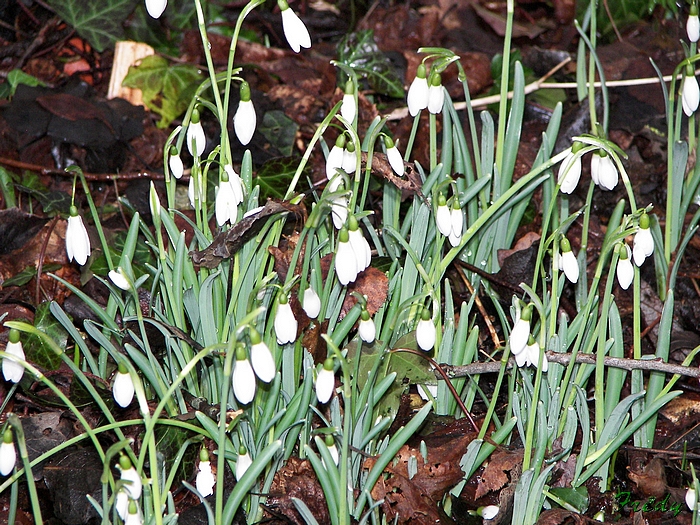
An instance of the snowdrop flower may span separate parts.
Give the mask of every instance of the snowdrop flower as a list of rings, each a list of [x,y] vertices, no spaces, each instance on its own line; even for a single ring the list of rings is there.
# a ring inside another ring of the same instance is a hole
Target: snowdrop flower
[[[428,92],[428,102],[427,106],[430,113],[437,114],[441,112],[444,104],[444,90],[441,81],[441,76],[439,73],[431,74],[431,80]]]
[[[252,463],[252,459],[245,446],[241,445],[240,447],[236,464],[235,475],[237,481],[240,481],[243,476],[251,465]]]
[[[407,103],[410,115],[414,117],[422,110],[428,108],[429,94],[429,87],[426,75],[426,67],[422,62],[417,69],[416,76],[408,90]]]
[[[124,408],[131,404],[134,396],[135,390],[134,384],[126,366],[120,362],[117,373],[114,378],[112,390],[115,402],[121,407]]]
[[[314,270],[312,270],[309,286],[304,290],[303,301],[303,308],[308,317],[311,319],[317,318],[320,313],[321,307],[321,301],[319,296],[311,284],[313,281],[313,276]]]
[[[7,476],[12,472],[16,462],[16,453],[13,441],[12,429],[8,428],[3,432],[2,444],[0,444],[0,475]]]
[[[245,348],[239,345],[236,349],[236,360],[232,375],[232,382],[234,394],[238,402],[242,405],[249,404],[254,398],[256,390],[256,383],[254,371],[246,355]]]
[[[79,214],[76,206],[71,205],[70,210],[70,215],[67,222],[66,235],[66,249],[69,262],[74,260],[81,265],[85,265],[90,254],[90,240],[87,231]]]
[[[269,384],[274,378],[276,373],[276,367],[274,359],[269,348],[261,338],[260,334],[255,329],[251,327],[249,333],[251,348],[250,352],[251,356],[251,364],[256,376],[262,381]]]
[[[256,112],[251,97],[249,84],[244,80],[240,87],[240,101],[236,112],[233,118],[234,130],[237,137],[242,145],[247,145],[251,140],[256,128]]]
[[[357,157],[355,151],[355,146],[353,142],[349,141],[346,146],[344,150],[343,160],[341,168],[348,174],[352,174],[356,171],[357,163]]]
[[[574,142],[573,146],[568,154],[561,163],[558,173],[558,183],[560,186],[560,190],[562,193],[571,194],[575,189],[579,181],[582,167],[581,164],[581,157],[575,154],[583,147],[583,144],[579,142]]]
[[[221,180],[217,190],[215,204],[215,213],[218,226],[223,226],[226,222],[235,223],[237,218],[238,206],[243,200],[242,182],[239,176],[235,172],[230,164],[227,164],[221,175]]]
[[[278,5],[281,11],[284,34],[292,50],[297,53],[303,48],[310,48],[311,44],[311,40],[309,32],[304,23],[289,6],[287,0],[278,0]]]
[[[195,484],[198,492],[204,497],[212,495],[215,484],[215,476],[213,474],[208,452],[206,448],[202,448],[200,452],[200,460]]]
[[[512,354],[516,356],[525,350],[530,336],[530,324],[533,305],[527,305],[521,310],[519,318],[514,325],[511,331],[509,339]]]
[[[619,285],[625,290],[627,290],[632,282],[634,277],[634,270],[631,259],[632,255],[629,247],[626,243],[622,243],[615,246],[619,254],[619,258],[616,269],[616,273]]]
[[[638,230],[634,237],[633,246],[633,256],[635,264],[639,267],[642,265],[645,259],[653,254],[654,248],[654,241],[649,227],[650,225],[650,219],[646,212],[640,216]]]
[[[534,366],[538,368],[541,351],[539,343],[530,335],[526,346],[523,352],[515,356],[518,366],[523,366],[521,360],[524,360],[526,366]],[[548,362],[546,355],[542,354],[542,372],[548,372]]]
[[[371,264],[371,249],[359,226],[358,222],[355,216],[351,215],[348,220],[349,241],[355,255],[357,263],[357,274],[363,271]]]
[[[333,222],[336,229],[341,229],[347,220],[348,214],[348,208],[349,202],[347,196],[342,195],[335,198],[331,205],[331,213]]]
[[[340,464],[339,463],[339,453],[334,439],[332,435],[327,435],[324,440],[324,442],[332,458],[336,465]]]
[[[694,2],[690,7],[689,14],[686,25],[687,34],[690,42],[697,42],[700,38],[700,20],[698,16],[698,7]]]
[[[278,302],[277,309],[274,321],[274,327],[277,340],[280,345],[290,343],[294,343],[296,340],[298,324],[291,307],[287,295],[281,293],[278,298]]]
[[[117,267],[116,270],[109,271],[108,276],[113,283],[122,290],[127,291],[131,289],[131,284],[126,275],[124,271],[121,267]]]
[[[121,472],[120,479],[123,483],[117,494],[115,505],[118,513],[121,518],[125,520],[127,516],[130,505],[130,500],[138,500],[142,492],[142,484],[141,479],[138,473],[127,456],[122,454],[117,465]]]
[[[385,135],[383,137],[387,153],[387,158],[391,166],[393,171],[399,176],[404,176],[405,170],[403,159],[397,147],[397,146],[391,138]]]
[[[331,149],[326,160],[326,175],[329,181],[337,174],[337,170],[342,168],[346,140],[344,132],[338,136],[334,145]]]
[[[342,117],[352,125],[354,122],[357,115],[357,104],[355,96],[355,86],[352,80],[348,80],[346,84],[340,110]]]
[[[485,520],[490,520],[494,518],[499,514],[500,508],[495,505],[489,505],[484,507],[480,507],[476,512]]]
[[[182,176],[184,172],[184,166],[182,160],[178,151],[177,147],[173,145],[170,150],[168,161],[168,165],[170,172],[175,178],[179,180]]]
[[[131,500],[128,505],[128,513],[124,521],[124,525],[143,525],[143,518],[137,505],[135,501]]]
[[[23,377],[24,371],[24,367],[9,357],[5,356],[2,360],[2,369],[3,375],[6,381],[10,381],[14,383],[19,383]],[[7,345],[4,352],[21,360],[25,360],[25,355],[20,338],[20,332],[16,329],[11,329],[10,331]]]
[[[685,496],[685,500],[687,505],[690,510],[690,511],[694,511],[696,507],[697,502],[697,498],[695,489],[693,488],[688,488]]]
[[[167,0],[145,0],[145,5],[148,13],[152,18],[157,19],[162,15],[167,5]]]
[[[357,258],[350,241],[349,231],[344,227],[339,231],[335,260],[335,269],[340,283],[344,286],[355,281],[358,273],[357,262]]]
[[[570,243],[566,237],[562,237],[560,244],[561,252],[559,256],[559,269],[563,270],[568,280],[572,283],[577,283],[579,276],[579,265],[576,257],[572,252]]]
[[[421,313],[421,318],[416,329],[416,341],[419,347],[424,351],[428,352],[434,347],[436,340],[436,328],[430,313],[428,309],[424,308]]]
[[[375,324],[368,311],[363,307],[360,320],[358,327],[358,333],[361,339],[366,343],[370,344],[374,342],[376,335],[376,328]]]
[[[436,212],[436,224],[439,232],[444,236],[449,236],[452,230],[451,213],[450,209],[447,205],[446,199],[441,192],[438,196],[438,202]]]
[[[691,65],[687,65],[685,73],[685,77],[682,84],[682,105],[684,113],[689,117],[697,110],[700,103],[700,87],[695,76],[693,66]]]
[[[203,154],[206,147],[206,138],[200,120],[199,109],[194,108],[191,115],[190,123],[187,129],[186,138],[187,146],[190,153],[193,157],[198,158]]]
[[[618,185],[618,173],[614,162],[611,156],[606,151],[601,149],[593,153],[591,159],[591,178],[596,185],[606,190],[612,190]]]
[[[0,476],[8,476],[14,468],[16,461],[16,453],[13,441],[13,437],[11,429],[7,428],[3,435],[2,444],[0,444]]]
[[[457,194],[453,198],[452,208],[450,212],[451,226],[451,230],[448,239],[453,247],[459,245],[462,235],[464,219]]]
[[[322,367],[317,376],[315,386],[316,395],[319,402],[320,403],[324,404],[328,402],[333,392],[335,385],[334,362],[333,358],[327,358],[324,362]]]

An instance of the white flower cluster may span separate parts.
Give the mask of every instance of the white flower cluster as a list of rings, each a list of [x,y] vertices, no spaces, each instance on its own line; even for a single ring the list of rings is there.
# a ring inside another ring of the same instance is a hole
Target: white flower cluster
[[[427,108],[431,114],[437,114],[441,112],[444,104],[445,94],[441,79],[441,75],[435,71],[431,72],[429,80],[427,77],[425,64],[421,63],[417,69],[416,76],[408,90],[407,103],[410,115],[415,117],[422,110]]]
[[[242,405],[250,404],[255,396],[257,384],[256,377],[265,383],[270,383],[275,377],[277,370],[274,358],[269,348],[255,328],[249,327],[250,344],[250,360],[244,346],[239,344],[236,349],[236,359],[232,375],[232,382],[234,394],[238,402]],[[296,335],[296,327],[294,327],[294,338]]]
[[[130,460],[126,455],[122,455],[119,460],[117,467],[120,471],[120,477],[121,485],[117,492],[115,504],[117,512],[122,519],[127,523],[142,523],[142,518],[137,505],[142,492],[142,483],[140,475],[133,466]],[[130,522],[125,521],[130,519]]]
[[[338,237],[338,242],[335,259],[335,267],[339,282],[344,286],[355,281],[359,273],[365,270],[371,264],[371,249],[359,226],[358,222],[354,215],[348,217],[348,227],[341,228]]]
[[[627,243],[623,242],[616,246],[616,250],[619,256],[616,271],[618,282],[621,288],[628,289],[634,278],[634,269],[632,260],[637,267],[641,267],[645,260],[653,254],[655,244],[650,229],[650,219],[647,213],[643,212],[640,217],[638,223],[638,228],[633,241],[633,249],[631,249]]]
[[[5,380],[15,383],[19,383],[24,375],[24,368],[17,360],[25,361],[25,355],[21,341],[19,331],[15,329],[11,329],[9,335],[8,342],[4,351],[7,355],[2,360],[2,370]]]
[[[238,206],[243,200],[243,183],[240,177],[235,171],[231,164],[226,164],[220,176],[220,183],[217,189],[215,204],[215,214],[218,226],[221,226],[228,222],[233,225],[237,220]]]
[[[591,178],[596,185],[602,189],[610,191],[614,189],[618,183],[619,177],[617,168],[613,159],[607,151],[601,149],[592,153],[590,166],[591,172]],[[567,194],[571,194],[577,186],[580,179],[582,168],[581,155],[577,153],[583,148],[584,144],[578,141],[574,141],[571,149],[560,165],[558,172],[558,177],[557,181],[560,186],[560,192]]]
[[[438,202],[437,207],[435,212],[437,229],[442,235],[446,236],[453,247],[457,246],[461,242],[464,226],[464,216],[459,202],[459,198],[456,192],[452,200],[452,207],[448,206],[444,196],[441,192],[437,197]]]
[[[515,358],[516,362],[519,367],[528,366],[533,366],[538,367],[541,359],[542,372],[548,372],[548,361],[539,344],[532,335],[530,329],[533,306],[531,304],[522,308],[510,334],[509,341],[511,352]]]

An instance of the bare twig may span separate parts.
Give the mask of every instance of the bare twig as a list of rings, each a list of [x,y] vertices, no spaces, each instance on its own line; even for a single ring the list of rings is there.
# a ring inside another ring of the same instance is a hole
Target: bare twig
[[[138,172],[134,173],[124,173],[118,174],[114,173],[93,174],[95,173],[84,173],[86,180],[92,181],[131,180],[139,179],[156,180],[163,180],[165,176],[161,173],[143,172]],[[45,175],[59,175],[73,178],[73,174],[62,170],[24,162],[8,158],[0,157],[0,165],[28,170]],[[187,180],[186,176],[183,180]],[[187,169],[186,173],[190,172]]]
[[[605,357],[604,362],[605,366],[629,370],[643,370],[661,372],[669,374],[675,374],[689,377],[700,378],[700,367],[690,367],[663,362],[655,359],[641,360],[623,358]],[[442,368],[450,378],[458,378],[481,374],[498,372],[502,366],[500,362],[473,363],[469,365],[459,366],[441,364]],[[571,362],[571,354],[548,351],[546,355],[549,362],[567,365]],[[576,354],[576,363],[595,365],[596,361],[596,356],[592,354],[580,354]],[[514,359],[510,358],[508,365],[509,369],[514,366]]]

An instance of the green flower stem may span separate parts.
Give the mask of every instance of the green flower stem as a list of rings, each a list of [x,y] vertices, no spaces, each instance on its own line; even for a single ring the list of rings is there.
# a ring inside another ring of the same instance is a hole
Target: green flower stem
[[[591,13],[590,24],[590,43],[589,54],[588,77],[588,101],[591,127],[591,131],[594,135],[598,135],[595,123],[598,122],[596,113],[595,92],[595,79],[596,67],[594,51],[596,49],[597,35],[597,0],[591,0],[589,9]]]
[[[430,112],[429,117],[429,121],[430,161],[430,173],[434,170],[437,165],[437,136],[436,115]]]
[[[417,115],[413,119],[413,125],[407,142],[406,149],[404,155],[404,161],[410,161],[412,151],[415,140],[420,123],[420,119],[422,111],[419,111]]]
[[[501,76],[498,131],[497,134],[496,167],[499,173],[503,175],[502,171],[506,140],[505,142],[506,125],[508,114],[508,95],[510,80],[510,60],[514,10],[514,0],[507,0],[506,5],[507,9],[506,20],[506,27],[504,39]]]
[[[207,34],[201,0],[195,0],[195,5],[199,30],[211,83],[217,111],[217,115],[220,119],[220,123],[222,140],[227,134],[227,128],[225,120],[221,120],[225,114],[219,91],[217,87],[217,77],[216,72],[211,55],[211,46]]]
[[[43,523],[39,499],[31,469],[25,438],[21,422],[18,416],[10,412],[7,417],[15,437],[25,471],[27,474],[25,477],[27,484],[32,508],[33,518],[36,523]]]
[[[236,342],[235,338],[231,338],[228,343],[222,374],[217,442],[220,448],[217,460],[217,473],[215,511],[215,523],[222,523],[224,506],[224,477],[226,458],[225,444],[227,443],[226,429],[226,415],[228,407],[228,401],[231,391],[231,378]]]
[[[169,166],[170,148],[181,133],[183,129],[182,125],[178,126],[170,133],[163,149],[163,166],[167,197],[167,206],[172,218],[174,216],[175,204],[175,195],[177,182],[175,178],[171,176]],[[180,153],[182,152],[178,149]]]

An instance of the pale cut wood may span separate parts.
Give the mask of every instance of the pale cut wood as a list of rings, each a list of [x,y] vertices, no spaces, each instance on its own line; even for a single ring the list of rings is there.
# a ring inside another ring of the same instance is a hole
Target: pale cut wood
[[[122,87],[123,80],[127,74],[130,66],[137,64],[143,58],[154,54],[154,49],[150,46],[141,42],[125,41],[120,41],[116,43],[113,63],[108,93],[107,99],[111,99],[117,97],[125,99],[134,105],[143,105],[142,90]]]

